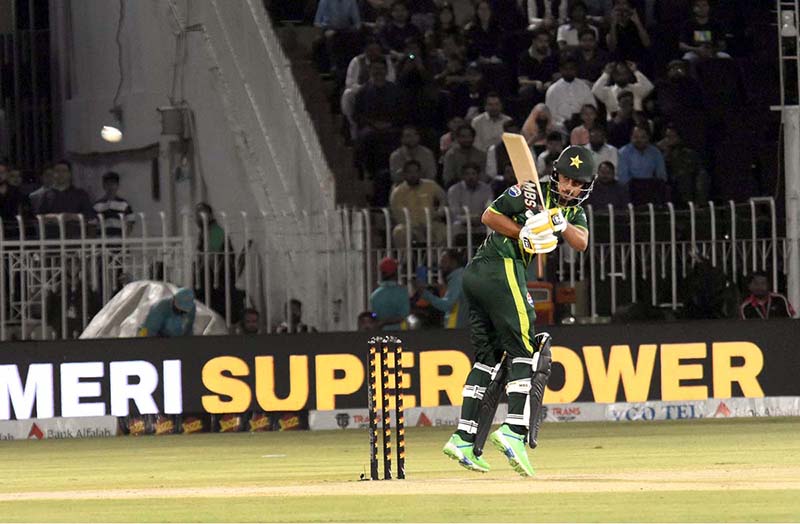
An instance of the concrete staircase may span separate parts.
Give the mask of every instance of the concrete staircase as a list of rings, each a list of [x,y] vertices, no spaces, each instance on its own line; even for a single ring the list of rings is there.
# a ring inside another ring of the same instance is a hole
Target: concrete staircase
[[[316,28],[292,23],[284,23],[274,27],[285,52],[290,59],[293,74],[300,89],[308,111],[312,116],[314,125],[326,159],[334,175],[336,191],[336,205],[364,207],[367,203],[366,194],[367,189],[354,166],[354,149],[345,139],[342,133],[345,120],[339,110],[339,100],[334,94],[335,86],[332,80],[322,78],[312,60],[312,43],[319,33]]]

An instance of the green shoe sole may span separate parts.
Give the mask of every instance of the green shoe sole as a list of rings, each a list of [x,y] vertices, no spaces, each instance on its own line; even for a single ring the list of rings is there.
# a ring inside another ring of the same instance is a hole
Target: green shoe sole
[[[445,455],[458,462],[458,464],[468,470],[483,473],[490,471],[488,469],[484,468],[473,462],[456,446],[449,441],[442,450]]]
[[[520,462],[510,445],[505,443],[500,435],[498,435],[499,429],[490,435],[490,441],[494,447],[504,455],[506,456],[512,469],[520,475],[524,477],[531,477],[536,473],[530,465],[526,466]]]

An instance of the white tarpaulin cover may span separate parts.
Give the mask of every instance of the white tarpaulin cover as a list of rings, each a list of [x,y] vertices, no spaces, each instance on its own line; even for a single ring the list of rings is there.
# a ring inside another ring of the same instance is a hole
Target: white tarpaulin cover
[[[98,338],[119,338],[136,337],[139,328],[144,321],[151,307],[160,300],[171,296],[179,289],[175,285],[163,282],[153,281],[137,281],[129,284],[119,291],[92,320],[80,336],[81,339]],[[195,299],[196,313],[193,335],[224,335],[228,333],[224,319],[218,314],[200,302]]]

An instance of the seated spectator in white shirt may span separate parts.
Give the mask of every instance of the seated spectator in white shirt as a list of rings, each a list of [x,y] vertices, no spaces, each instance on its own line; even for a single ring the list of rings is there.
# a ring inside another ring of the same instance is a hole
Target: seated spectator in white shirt
[[[107,172],[102,177],[102,184],[105,193],[103,197],[96,201],[93,206],[94,210],[98,216],[103,218],[105,236],[111,238],[117,238],[122,237],[123,227],[128,234],[132,225],[133,211],[127,200],[118,196],[120,181],[119,173],[113,172]]]
[[[618,164],[618,149],[612,145],[607,143],[607,133],[604,126],[598,125],[593,128],[589,134],[590,138],[588,144],[584,146],[592,152],[596,171],[602,162],[610,162],[616,172]]]
[[[421,176],[426,179],[435,180],[437,175],[436,162],[433,152],[425,146],[420,144],[420,134],[416,127],[407,124],[403,129],[401,137],[401,146],[393,152],[390,157],[390,164],[391,178],[394,185],[404,180],[403,171],[405,164],[408,160],[417,160],[421,166]]]
[[[503,113],[503,103],[499,94],[492,92],[487,95],[485,101],[485,111],[472,120],[471,125],[476,132],[476,136],[474,146],[481,151],[486,152],[490,146],[494,145],[501,141],[504,124],[512,118]]]
[[[549,175],[549,171],[546,166],[548,159],[551,163],[555,161],[564,149],[564,138],[562,134],[556,131],[547,134],[546,150],[539,155],[536,161],[537,171],[539,172],[540,182],[547,182],[550,180]]]
[[[599,31],[587,22],[587,5],[583,2],[579,0],[569,5],[569,21],[559,26],[557,33],[557,43],[561,49],[568,47],[577,47],[579,44],[579,34],[582,29],[592,29],[599,38]]]
[[[447,193],[448,206],[454,218],[454,225],[458,233],[464,232],[466,222],[470,221],[475,228],[480,226],[482,214],[493,199],[492,188],[486,183],[481,181],[481,168],[478,164],[469,162],[463,165],[461,171],[461,181],[451,187]],[[465,207],[469,210],[469,214],[465,215]]]
[[[546,95],[545,103],[552,113],[555,125],[563,127],[566,120],[570,119],[574,113],[579,113],[584,104],[596,106],[596,101],[587,82],[577,78],[577,64],[575,58],[571,56],[567,56],[562,59],[560,66],[560,72],[563,77],[548,88]]]
[[[642,111],[642,102],[652,91],[654,87],[652,83],[642,72],[638,71],[635,64],[631,62],[618,62],[608,64],[603,73],[593,86],[592,92],[599,100],[605,104],[610,120],[619,109],[618,100],[619,93],[628,92],[633,93],[634,111]]]

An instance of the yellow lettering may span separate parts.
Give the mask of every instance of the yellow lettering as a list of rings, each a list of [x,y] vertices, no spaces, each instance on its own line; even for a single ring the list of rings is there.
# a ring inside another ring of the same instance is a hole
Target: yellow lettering
[[[616,345],[611,347],[607,368],[603,358],[602,348],[598,346],[585,346],[583,350],[586,367],[595,401],[603,403],[612,403],[616,401],[620,380],[622,381],[626,402],[641,402],[647,400],[654,367],[657,346],[648,344],[639,347],[636,366],[634,367],[630,347],[626,345]]]
[[[417,407],[416,395],[410,394],[408,392],[412,384],[412,378],[409,369],[414,367],[415,357],[415,352],[403,351],[401,362],[404,369],[402,387],[404,391],[403,400],[404,408]],[[389,357],[390,376],[389,381],[390,388],[394,388],[396,380],[394,354],[390,352]],[[391,394],[389,405],[391,410],[395,408],[395,397]],[[379,380],[377,387],[377,391],[380,396],[381,393],[381,385]],[[377,369],[380,370],[380,364]]]
[[[357,392],[364,383],[365,375],[364,367],[361,361],[357,356],[350,354],[328,354],[315,356],[316,380],[316,410],[329,410],[336,409],[335,396],[340,395],[348,395]],[[344,377],[336,378],[336,370],[344,371]]]
[[[202,396],[201,401],[204,408],[207,412],[216,414],[221,413],[242,413],[250,407],[252,396],[250,388],[246,382],[232,377],[249,375],[249,367],[245,361],[237,357],[224,356],[215,358],[207,362],[203,367],[201,374],[203,384],[210,391],[217,394]],[[232,400],[223,400],[221,396],[228,396]],[[230,376],[225,375],[224,372],[229,372]]]
[[[440,405],[439,398],[440,391],[445,391],[452,405],[461,405],[463,384],[472,367],[468,357],[463,352],[452,350],[436,350],[420,352],[420,405],[426,407]],[[442,366],[452,366],[452,373],[440,376],[439,371]]]
[[[260,407],[266,411],[301,411],[306,405],[309,393],[308,366],[308,357],[304,355],[290,355],[289,360],[289,374],[290,392],[286,398],[278,398],[275,392],[275,373],[274,356],[261,356],[255,358],[255,389],[256,399]]]
[[[733,382],[738,382],[745,397],[754,398],[765,397],[757,377],[763,368],[764,358],[761,349],[755,344],[748,342],[721,342],[712,344],[713,366],[713,384],[714,398],[729,398],[733,395],[731,386]],[[744,359],[744,365],[732,367],[732,357],[740,357]]]
[[[580,358],[577,353],[567,347],[557,346],[552,346],[551,350],[553,362],[558,362],[564,367],[565,377],[565,381],[563,387],[559,390],[555,391],[549,388],[545,388],[545,393],[543,399],[543,403],[567,403],[574,402],[579,396],[583,388],[584,382],[584,372],[583,365]]]
[[[661,344],[661,399],[667,401],[678,400],[703,400],[708,398],[708,389],[707,385],[681,386],[679,381],[687,379],[703,379],[703,369],[701,363],[681,365],[680,361],[684,359],[692,359],[705,358],[707,354],[706,343],[685,343],[683,344]]]

